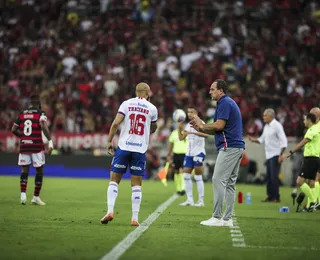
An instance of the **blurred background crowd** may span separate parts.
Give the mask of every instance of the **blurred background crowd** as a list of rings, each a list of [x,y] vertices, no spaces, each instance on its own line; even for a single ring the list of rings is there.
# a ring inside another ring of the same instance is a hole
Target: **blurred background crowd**
[[[214,79],[221,78],[229,83],[229,93],[240,106],[244,124],[244,134],[258,135],[262,129],[261,114],[266,107],[274,107],[278,119],[284,126],[287,136],[300,136],[303,132],[302,115],[312,107],[320,105],[320,7],[318,1],[296,0],[246,0],[240,1],[224,0],[70,0],[6,0],[1,9],[0,32],[0,108],[1,113],[0,130],[9,130],[18,113],[26,106],[29,94],[35,90],[41,92],[42,108],[47,114],[52,132],[82,132],[86,133],[101,132],[107,133],[118,108],[122,101],[134,96],[135,85],[142,80],[151,86],[153,94],[151,100],[159,109],[159,126],[158,137],[167,137],[172,129],[172,112],[177,108],[186,109],[190,103],[198,108],[203,119],[210,120],[215,110],[215,104],[210,99],[208,91]]]

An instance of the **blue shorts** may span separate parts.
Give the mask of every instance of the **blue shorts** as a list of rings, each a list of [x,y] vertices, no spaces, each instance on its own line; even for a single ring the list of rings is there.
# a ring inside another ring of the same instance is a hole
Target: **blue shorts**
[[[129,166],[130,172],[130,174],[138,176],[143,176],[144,174],[145,169],[146,165],[146,155],[141,153],[122,150],[118,147],[116,151],[113,159],[111,165],[111,171],[117,173],[124,174]]]
[[[184,159],[184,168],[191,168],[191,169],[195,167],[199,167],[203,166],[204,158],[205,160],[205,154],[203,153],[201,153],[195,156],[188,156],[186,155]]]

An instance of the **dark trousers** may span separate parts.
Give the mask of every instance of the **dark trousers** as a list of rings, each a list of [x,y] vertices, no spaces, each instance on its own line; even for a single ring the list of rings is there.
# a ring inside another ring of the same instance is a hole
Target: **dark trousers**
[[[279,177],[280,168],[281,164],[279,164],[278,160],[279,156],[274,156],[266,161],[267,172],[266,176],[267,190],[268,199],[273,200],[278,200],[280,199],[279,188],[280,184]]]

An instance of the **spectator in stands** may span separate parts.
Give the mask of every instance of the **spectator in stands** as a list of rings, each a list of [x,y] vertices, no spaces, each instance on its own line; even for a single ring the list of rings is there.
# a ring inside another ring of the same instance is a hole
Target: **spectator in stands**
[[[143,79],[150,79],[152,89],[161,92],[162,118],[166,124],[177,104],[184,106],[191,100],[195,101],[204,115],[211,107],[210,102],[205,102],[206,87],[216,78],[226,79],[230,87],[228,91],[243,111],[244,130],[257,132],[257,126],[251,127],[249,122],[253,122],[269,106],[274,107],[288,135],[295,135],[301,116],[320,102],[320,88],[318,59],[312,54],[319,52],[319,36],[317,6],[314,1],[296,1],[294,6],[290,1],[216,1],[204,0],[200,1],[174,0],[167,1],[151,0],[136,1],[132,0],[68,1],[47,0],[43,1],[10,1],[3,7],[0,25],[0,85],[0,104],[3,121],[0,125],[0,129],[5,130],[25,105],[31,90],[38,88],[46,97],[44,105],[52,128],[71,131],[107,131],[109,116],[113,117],[119,104],[133,94],[132,85]],[[84,127],[84,111],[93,114],[90,130]],[[75,115],[77,127],[71,127],[70,118],[70,111]],[[62,104],[64,115],[55,105]]]

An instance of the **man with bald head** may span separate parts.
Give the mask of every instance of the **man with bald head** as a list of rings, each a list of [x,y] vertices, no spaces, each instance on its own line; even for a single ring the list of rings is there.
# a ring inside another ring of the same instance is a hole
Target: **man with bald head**
[[[315,187],[318,203],[320,203],[320,184],[319,186],[320,178],[320,157],[319,160],[319,165],[317,174],[315,183]],[[320,133],[320,109],[319,107],[315,107],[310,110],[310,113],[315,115],[317,119],[317,123],[316,125]],[[318,210],[320,209],[320,205],[318,205],[316,209]],[[320,147],[319,148],[320,150]]]
[[[132,198],[132,213],[131,226],[139,226],[138,217],[142,196],[141,185],[146,163],[146,152],[148,148],[150,134],[155,132],[157,128],[158,111],[156,107],[150,103],[150,88],[147,84],[142,82],[136,86],[136,97],[124,101],[120,106],[117,114],[111,126],[108,137],[107,150],[109,154],[114,155],[111,166],[110,181],[107,193],[107,214],[101,220],[101,224],[106,224],[114,218],[114,207],[118,193],[118,186],[128,166],[131,174]],[[121,125],[121,129],[117,148],[114,154],[114,148],[112,141]]]
[[[261,202],[280,202],[280,198],[279,187],[280,186],[279,175],[281,163],[283,160],[283,154],[287,146],[287,138],[284,131],[283,127],[280,122],[275,119],[275,110],[269,108],[264,111],[263,116],[263,120],[265,124],[262,135],[258,138],[250,137],[249,135],[249,140],[256,143],[265,145],[266,160],[267,174],[266,172],[267,192],[267,198]]]

